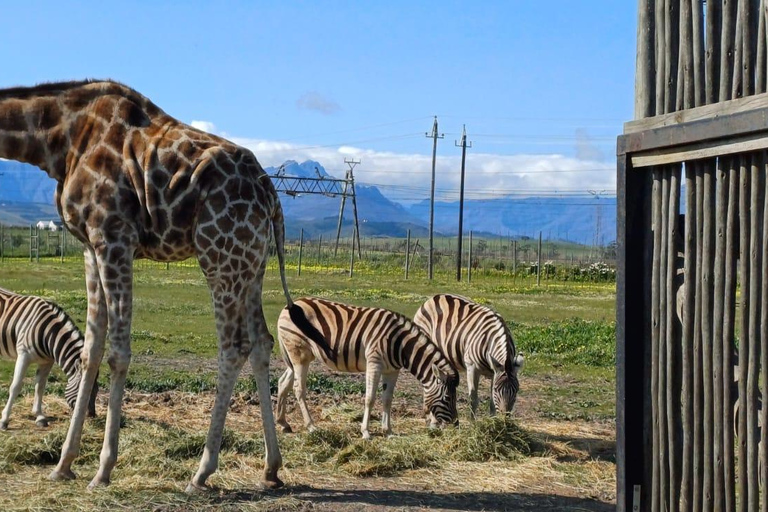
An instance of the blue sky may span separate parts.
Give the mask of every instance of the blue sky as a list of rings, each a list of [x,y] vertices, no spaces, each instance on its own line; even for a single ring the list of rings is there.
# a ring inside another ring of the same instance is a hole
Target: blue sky
[[[430,176],[431,141],[424,137],[436,114],[446,138],[438,143],[438,196],[448,200],[455,196],[460,150],[454,144],[465,123],[473,147],[467,155],[468,193],[479,198],[507,194],[558,193],[615,188],[613,155],[616,136],[632,114],[636,18],[636,3],[615,0],[434,2],[290,1],[273,2],[13,2],[3,5],[0,37],[1,87],[89,77],[117,79],[139,90],[176,118],[225,136],[253,149],[264,167],[287,160],[317,159],[333,174],[343,173],[345,156],[363,160],[357,171],[357,181],[383,185],[385,194],[407,201],[424,196]]]

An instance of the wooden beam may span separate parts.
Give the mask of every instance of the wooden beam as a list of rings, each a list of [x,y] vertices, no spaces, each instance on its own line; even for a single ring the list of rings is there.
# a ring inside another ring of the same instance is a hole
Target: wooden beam
[[[721,156],[762,150],[768,148],[768,131],[732,139],[725,139],[654,150],[640,153],[636,153],[631,156],[633,168],[638,168],[699,160]]]

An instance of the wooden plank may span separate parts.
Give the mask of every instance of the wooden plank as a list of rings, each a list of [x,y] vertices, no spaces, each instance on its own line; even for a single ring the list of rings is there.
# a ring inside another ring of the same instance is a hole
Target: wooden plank
[[[762,93],[743,98],[739,98],[701,106],[668,114],[663,114],[627,122],[624,125],[624,134],[630,134],[699,121],[705,121],[768,107],[768,93]]]
[[[696,143],[688,145],[671,147],[632,154],[632,163],[634,168],[642,168],[697,160],[708,159],[742,153],[758,151],[768,148],[768,132],[767,132],[726,139]]]
[[[651,354],[646,340],[650,337],[650,274],[652,242],[649,238],[651,231],[650,174],[628,172],[629,160],[625,157],[617,160],[617,326],[616,380],[617,476],[617,512],[629,512],[633,510],[633,489],[636,484],[641,486],[641,509],[647,509],[651,494],[651,451],[645,448],[651,445],[652,425],[650,392]]]

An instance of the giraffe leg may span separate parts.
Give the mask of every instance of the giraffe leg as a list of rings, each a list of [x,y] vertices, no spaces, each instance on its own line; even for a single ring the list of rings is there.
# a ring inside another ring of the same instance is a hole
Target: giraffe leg
[[[370,439],[369,426],[370,414],[375,401],[377,390],[379,380],[381,376],[381,368],[375,364],[368,364],[366,371],[366,393],[364,411],[361,428],[361,431],[363,439]]]
[[[99,276],[95,252],[90,247],[84,250],[86,284],[88,297],[88,308],[84,348],[81,354],[81,364],[83,371],[75,407],[72,414],[66,439],[63,445],[60,459],[56,467],[48,477],[53,480],[73,480],[76,476],[70,466],[79,453],[83,425],[87,411],[89,400],[103,355],[108,320],[106,302],[101,282]]]
[[[278,488],[283,486],[283,482],[278,478],[278,471],[282,465],[282,459],[279,448],[273,414],[269,380],[269,369],[270,357],[273,345],[273,338],[267,328],[266,320],[264,319],[261,304],[261,290],[259,286],[258,293],[252,292],[249,304],[248,325],[249,337],[254,344],[250,356],[250,361],[257,387],[262,418],[262,425],[265,443],[265,466],[262,484],[265,488]]]
[[[400,372],[383,373],[382,380],[382,387],[383,385],[382,398],[383,411],[382,418],[382,425],[385,435],[389,436],[392,434],[391,421],[391,408],[395,386]]]
[[[49,374],[53,366],[53,361],[39,364],[36,373],[36,379],[34,403],[33,402],[32,413],[36,419],[36,425],[42,427],[48,427],[48,421],[43,412],[43,398]]]
[[[243,305],[244,297],[233,296],[227,289],[212,284],[215,317],[219,343],[218,371],[216,396],[211,416],[211,421],[202,457],[197,471],[186,489],[188,493],[210,490],[206,482],[208,477],[216,471],[224,426],[234,385],[245,361],[251,351],[252,346],[244,330],[245,324]]]
[[[478,396],[478,389],[480,374],[477,370],[474,365],[469,365],[467,368],[467,380],[469,393],[470,397],[471,419],[474,420],[476,419],[478,405],[479,401]]]
[[[109,485],[111,473],[117,460],[119,431],[123,397],[128,368],[131,360],[130,333],[132,314],[132,261],[127,255],[132,255],[132,251],[126,251],[126,256],[107,261],[102,255],[109,252],[105,250],[96,254],[107,307],[110,348],[108,362],[110,369],[110,388],[104,440],[100,457],[99,469],[89,485],[89,489],[99,486]],[[92,394],[88,393],[88,402]]]
[[[293,386],[294,380],[294,372],[293,368],[289,366],[279,379],[278,384],[277,406],[276,404],[277,413],[276,424],[281,428],[283,432],[288,433],[293,432],[285,417],[286,415],[286,406],[289,389]]]
[[[9,390],[9,397],[6,405],[2,412],[2,416],[0,419],[0,430],[7,430],[13,402],[18,396],[21,390],[24,376],[31,362],[29,355],[20,351],[17,356],[12,383]]]

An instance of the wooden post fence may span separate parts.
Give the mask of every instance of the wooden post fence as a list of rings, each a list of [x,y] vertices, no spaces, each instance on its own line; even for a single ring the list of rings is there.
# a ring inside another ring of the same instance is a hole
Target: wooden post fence
[[[301,276],[302,257],[303,253],[304,237],[304,231],[302,227],[300,234],[299,252],[298,257],[298,261],[297,276]]]

